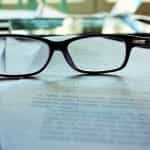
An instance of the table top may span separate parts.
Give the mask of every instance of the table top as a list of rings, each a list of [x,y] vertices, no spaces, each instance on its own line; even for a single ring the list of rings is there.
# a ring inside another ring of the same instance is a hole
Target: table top
[[[2,150],[8,150],[13,149],[18,150],[22,149],[35,150],[49,150],[50,146],[53,150],[72,150],[76,149],[81,150],[85,149],[89,150],[93,149],[98,150],[102,148],[104,150],[113,150],[117,148],[121,150],[129,149],[144,150],[149,150],[150,142],[149,143],[150,133],[150,71],[149,67],[150,61],[150,51],[144,49],[134,48],[128,65],[124,70],[111,74],[91,76],[80,74],[71,70],[64,60],[63,56],[59,52],[55,54],[47,70],[38,76],[32,78],[16,80],[3,78],[0,79],[0,90],[1,94],[0,99],[0,146]]]

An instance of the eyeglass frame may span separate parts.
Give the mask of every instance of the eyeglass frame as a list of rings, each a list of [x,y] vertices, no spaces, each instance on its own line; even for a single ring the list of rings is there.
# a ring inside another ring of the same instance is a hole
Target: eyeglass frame
[[[129,60],[132,49],[135,47],[147,48],[150,49],[150,34],[141,33],[137,34],[83,34],[75,35],[75,37],[72,37],[68,39],[61,41],[53,41],[45,38],[50,36],[46,35],[47,36],[43,35],[30,35],[32,36],[26,35],[8,34],[4,34],[0,35],[0,37],[19,37],[31,39],[36,40],[43,42],[48,45],[49,49],[49,54],[48,59],[43,67],[39,70],[35,72],[27,74],[10,75],[0,74],[0,76],[5,77],[12,77],[16,78],[21,77],[25,78],[27,77],[36,75],[42,72],[48,65],[55,51],[61,51],[66,61],[71,68],[76,71],[84,74],[93,75],[103,74],[107,73],[111,73],[122,70],[124,68],[125,68]],[[103,71],[86,71],[78,68],[74,63],[71,56],[70,55],[68,49],[69,44],[73,42],[74,41],[86,38],[90,38],[93,37],[100,37],[123,42],[125,43],[126,52],[125,57],[123,64],[119,67],[115,69]],[[52,36],[60,36],[58,35],[49,35]]]

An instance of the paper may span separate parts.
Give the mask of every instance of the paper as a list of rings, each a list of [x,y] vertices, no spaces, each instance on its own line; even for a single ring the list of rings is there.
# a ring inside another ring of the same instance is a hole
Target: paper
[[[120,72],[111,75],[99,76],[83,76],[72,71],[64,62],[62,56],[56,53],[48,69],[42,74],[36,78],[6,81],[1,78],[0,91],[0,144],[2,150],[49,150],[49,149],[56,150],[84,150],[97,150],[101,149],[106,150],[114,150],[118,149],[123,150],[149,150],[150,144],[150,93],[150,83],[149,76],[150,70],[147,69],[149,65],[149,51],[142,49],[134,49],[127,68]],[[137,67],[141,69],[141,71],[136,69]]]

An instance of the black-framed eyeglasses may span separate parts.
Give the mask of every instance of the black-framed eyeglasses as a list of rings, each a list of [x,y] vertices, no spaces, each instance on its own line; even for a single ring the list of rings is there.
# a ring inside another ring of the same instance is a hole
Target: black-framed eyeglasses
[[[81,73],[94,74],[109,73],[121,70],[126,66],[130,56],[132,48],[137,47],[147,48],[150,49],[150,35],[146,34],[125,35],[97,34],[89,35],[79,35],[75,37],[62,41],[52,41],[42,37],[21,35],[0,35],[0,76],[9,77],[26,77],[30,76],[35,75],[43,71],[48,65],[51,59],[54,52],[58,50],[61,51],[64,57],[67,62],[71,67],[73,69]]]

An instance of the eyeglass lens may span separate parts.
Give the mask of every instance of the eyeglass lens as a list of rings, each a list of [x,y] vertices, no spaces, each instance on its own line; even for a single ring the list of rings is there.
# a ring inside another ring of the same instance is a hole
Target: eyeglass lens
[[[118,41],[113,40],[101,37],[88,37],[90,38],[85,38],[74,41],[73,42],[69,44],[68,49],[73,61],[79,69],[87,71],[102,71],[113,70],[118,68],[122,66],[126,56],[126,47],[124,42]]]
[[[29,74],[34,73],[40,70],[46,63],[48,59],[49,55],[49,48],[47,44],[38,40],[28,38],[20,37],[1,37],[0,40],[0,74],[7,75],[16,75]]]

